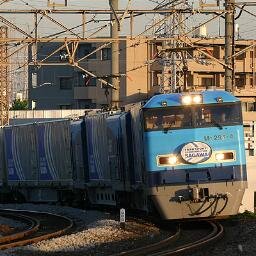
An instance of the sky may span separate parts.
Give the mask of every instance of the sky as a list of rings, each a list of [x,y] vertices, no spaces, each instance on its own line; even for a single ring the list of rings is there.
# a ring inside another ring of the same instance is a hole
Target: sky
[[[81,7],[86,8],[100,9],[109,7],[108,0],[93,0],[95,1],[87,0],[68,0],[68,7],[71,8],[77,8]],[[3,7],[7,7],[23,8],[26,6],[41,8],[47,7],[47,0],[10,0],[2,5]],[[133,8],[137,8],[152,7],[156,5],[155,3],[148,0],[132,0],[132,6]],[[121,8],[126,7],[128,0],[119,0],[119,4]],[[63,0],[50,0],[51,2],[55,2],[56,4],[60,4],[66,2]],[[0,4],[5,1],[1,0]]]
[[[247,39],[255,38],[256,22],[256,14],[255,7],[247,7],[246,9],[254,15],[249,14],[244,11],[239,19],[235,22],[239,24],[240,30],[240,37]],[[6,0],[0,0],[0,9],[47,9],[47,0]],[[109,0],[68,0],[68,9],[109,9]],[[153,24],[154,21],[158,21],[163,16],[155,15],[143,15],[136,19],[135,32],[139,33],[149,26]],[[5,17],[19,25],[23,29],[29,32],[33,29],[32,21],[33,17],[30,15],[25,16],[21,15],[6,15]],[[157,2],[168,2],[168,0],[131,0],[131,8],[136,9],[153,9],[157,4]],[[220,31],[220,35],[224,36],[224,19],[220,18],[215,20],[207,25],[208,33],[212,36],[218,36]],[[74,26],[81,23],[81,17],[76,15],[63,16],[59,15],[55,15],[54,18],[68,26]],[[39,25],[40,31],[43,35],[55,33],[62,30],[59,27],[42,19]],[[188,25],[189,27],[197,26],[211,17],[211,15],[194,15],[189,20]],[[108,23],[106,22],[94,22],[89,24],[87,28],[88,36],[92,32],[96,31],[96,29]],[[129,23],[127,19],[122,26],[122,34],[124,35],[128,33]],[[120,9],[126,9],[128,2],[128,0],[119,0]],[[108,19],[108,15],[97,15],[95,20],[104,20]],[[199,0],[189,0],[189,4],[193,5],[196,8],[198,4]],[[101,36],[107,36],[109,32],[105,30],[99,34]],[[65,0],[50,0],[51,2],[60,3],[64,3]],[[217,1],[211,0],[203,0],[206,4],[214,3]],[[88,16],[86,20],[90,20],[92,16]],[[223,6],[224,0],[221,0],[221,6]],[[246,2],[254,2],[256,1],[248,0]],[[246,0],[241,0],[238,2],[244,2]],[[237,9],[237,13],[239,13],[239,9]],[[82,32],[77,30],[76,32]]]
[[[240,18],[235,21],[239,26],[239,36],[243,39],[255,39],[256,21],[256,7],[246,7],[246,10],[252,14],[243,11]],[[47,0],[0,0],[0,9],[47,9]],[[109,9],[109,0],[68,0],[68,7],[63,7],[69,9]],[[158,21],[164,16],[146,14],[148,15],[141,15],[135,19],[134,33],[139,34],[154,23]],[[33,15],[1,15],[13,22],[22,29],[29,33],[33,32]],[[63,29],[44,18],[41,19],[39,15],[39,22],[38,26],[40,35],[43,36],[50,35],[63,30]],[[224,18],[218,18],[207,24],[207,29],[209,36],[215,37],[218,36],[224,36]],[[103,26],[109,23],[107,20],[110,15],[96,15],[93,22],[89,22],[86,28],[86,36],[89,36]],[[159,3],[168,2],[168,0],[130,0],[130,9],[152,9]],[[66,27],[72,27],[82,23],[82,19],[80,15],[53,15],[52,17],[63,23]],[[212,15],[192,15],[187,21],[188,30],[198,25],[213,17]],[[129,34],[129,20],[127,19],[122,23],[121,35],[125,35]],[[94,35],[97,36],[109,36],[109,27]],[[127,0],[119,0],[119,9],[125,9],[129,1]],[[195,8],[197,8],[199,0],[189,0],[189,4]],[[216,0],[202,0],[207,4],[216,3]],[[49,0],[59,4],[64,2],[66,0]],[[73,32],[81,34],[81,27]],[[85,18],[88,22],[93,16],[89,15]],[[11,33],[15,36],[19,36],[19,33],[12,31]],[[224,4],[224,0],[220,0],[221,8]],[[237,8],[237,15],[241,11]],[[254,2],[256,1],[248,0],[246,2]],[[246,0],[241,0],[238,2],[244,2]],[[148,34],[153,33],[150,30]]]

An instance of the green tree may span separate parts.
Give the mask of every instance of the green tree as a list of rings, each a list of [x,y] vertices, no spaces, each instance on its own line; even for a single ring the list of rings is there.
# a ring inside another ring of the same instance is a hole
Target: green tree
[[[28,101],[26,100],[15,99],[12,104],[12,106],[10,110],[27,110],[28,108]]]

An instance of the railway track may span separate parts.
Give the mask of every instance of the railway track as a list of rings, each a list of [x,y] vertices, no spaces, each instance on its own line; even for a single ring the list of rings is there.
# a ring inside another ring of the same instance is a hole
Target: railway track
[[[122,253],[111,255],[114,256],[137,256],[141,255],[154,256],[159,256],[178,255],[186,253],[189,253],[205,246],[216,241],[222,237],[224,229],[222,225],[216,222],[208,221],[206,223],[208,226],[208,232],[205,234],[198,237],[198,235],[194,236],[196,237],[194,241],[187,241],[187,239],[183,240],[182,233],[182,229],[178,225],[175,233],[168,238],[157,243],[125,252],[120,252]],[[193,237],[193,231],[190,231],[190,236]],[[177,244],[176,241],[180,241]],[[176,245],[180,243],[182,245]],[[211,230],[209,233],[209,229]]]
[[[0,237],[0,250],[2,250],[19,246],[23,246],[29,244],[34,243],[62,235],[66,233],[71,229],[73,225],[73,221],[66,217],[54,214],[49,213],[37,212],[33,211],[13,210],[0,210],[0,216],[3,216],[7,218],[14,219],[26,224],[26,228],[24,230],[20,231]]]

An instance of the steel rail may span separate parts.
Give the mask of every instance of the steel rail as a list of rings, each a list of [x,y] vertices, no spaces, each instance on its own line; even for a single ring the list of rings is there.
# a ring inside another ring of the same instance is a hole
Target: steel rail
[[[24,222],[29,223],[29,227],[24,230],[17,233],[12,233],[14,234],[7,235],[0,237],[0,250],[3,243],[9,243],[16,240],[21,239],[30,235],[36,232],[39,228],[39,224],[38,220],[34,219],[35,218],[24,216],[26,215],[8,213],[4,213],[0,211],[0,216],[3,216],[7,218],[11,217],[13,219]]]
[[[52,216],[63,219],[69,224],[65,226],[65,227],[53,232],[48,233],[37,236],[35,236],[36,234],[37,233],[29,234],[34,237],[29,238],[29,236],[24,239],[20,238],[22,239],[9,243],[0,245],[0,250],[3,250],[19,246],[22,246],[34,243],[56,237],[64,234],[68,232],[73,226],[73,220],[67,217],[56,214],[49,213],[43,212],[30,211],[20,210],[9,210],[9,209],[4,211],[9,212],[19,213],[18,214],[19,216],[21,212],[23,214],[21,215],[29,214],[27,215],[36,214]],[[37,231],[38,232],[42,231],[39,229],[42,228],[40,221],[39,222],[39,227]]]
[[[145,255],[149,255],[149,253],[151,253],[157,250],[159,250],[168,246],[179,238],[181,233],[180,226],[177,226],[176,233],[171,236],[159,242],[142,247],[131,250],[124,252],[123,252],[116,254],[111,255],[114,256],[132,256]]]
[[[165,248],[169,246],[174,242],[180,237],[181,233],[180,227],[178,227],[175,234],[168,238],[157,243],[156,243],[142,247],[127,251],[111,255],[112,256],[136,256],[140,255],[155,256],[159,256],[176,255],[183,254],[186,252],[190,252],[202,247],[210,243],[212,243],[219,239],[223,234],[223,226],[218,223],[207,221],[210,225],[212,228],[211,233],[204,237],[194,242],[188,243],[184,245],[174,248],[166,250],[166,248],[163,252],[163,248]],[[158,252],[155,251],[160,251]]]
[[[150,254],[150,256],[161,256],[178,255],[190,252],[200,248],[216,241],[222,237],[224,232],[223,226],[221,224],[213,222],[207,222],[213,227],[212,232],[205,237],[194,242],[183,245],[173,249],[168,250],[153,254]]]

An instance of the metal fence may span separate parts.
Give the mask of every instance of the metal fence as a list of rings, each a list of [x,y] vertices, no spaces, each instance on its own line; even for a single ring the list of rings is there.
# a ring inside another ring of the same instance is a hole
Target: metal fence
[[[255,145],[256,121],[244,121],[244,134],[245,144],[245,148],[250,156],[254,156],[255,154]]]
[[[40,122],[57,120],[62,119],[66,119],[77,120],[87,114],[96,114],[94,113],[100,110],[98,109],[71,109],[69,110],[29,110],[11,111],[9,112],[10,120],[10,124],[13,125],[17,125],[27,123]]]
[[[93,111],[97,111],[93,109],[71,109],[69,110],[26,110],[14,111],[10,111],[9,114],[11,119],[30,118],[76,118],[83,115],[88,112]]]

